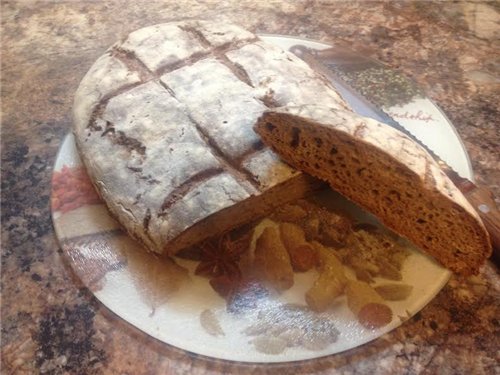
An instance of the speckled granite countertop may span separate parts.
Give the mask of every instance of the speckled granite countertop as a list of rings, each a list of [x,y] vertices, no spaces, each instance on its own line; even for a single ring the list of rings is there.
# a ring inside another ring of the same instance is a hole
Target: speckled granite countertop
[[[99,303],[74,275],[63,259],[51,224],[49,202],[51,172],[60,143],[70,128],[72,96],[81,78],[98,56],[117,39],[142,26],[173,20],[202,17],[235,22],[255,32],[293,35],[334,43],[344,43],[401,70],[421,85],[453,121],[471,157],[477,180],[489,187],[500,197],[500,128],[499,124],[500,80],[500,8],[496,2],[343,2],[321,1],[135,1],[2,1],[2,206],[1,333],[2,373],[139,374],[166,373],[172,374],[273,373],[415,374],[500,374],[500,283],[497,269],[489,262],[478,276],[466,279],[453,278],[437,297],[416,316],[394,331],[369,344],[342,354],[298,363],[274,365],[245,365],[207,359],[157,342],[119,319]]]

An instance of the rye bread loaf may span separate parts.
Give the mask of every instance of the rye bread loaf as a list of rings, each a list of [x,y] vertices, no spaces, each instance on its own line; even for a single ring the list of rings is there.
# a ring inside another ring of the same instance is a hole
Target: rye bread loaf
[[[377,216],[385,225],[414,243],[452,271],[463,274],[477,273],[480,266],[492,253],[488,235],[478,215],[463,195],[441,170],[438,165],[426,151],[404,134],[377,121],[359,116],[352,112],[312,105],[277,108],[266,111],[255,126],[256,131],[269,146],[291,165],[329,183],[332,188]]]
[[[111,212],[132,236],[143,242],[150,250],[160,253],[172,253],[262,215],[279,205],[302,196],[321,185],[318,180],[289,167],[262,144],[252,127],[264,111],[275,106],[316,103],[335,108],[348,108],[325,77],[316,73],[304,62],[292,54],[266,43],[253,34],[237,26],[205,21],[186,21],[156,25],[137,30],[113,46],[95,62],[80,84],[74,99],[74,132],[78,149],[92,181]]]

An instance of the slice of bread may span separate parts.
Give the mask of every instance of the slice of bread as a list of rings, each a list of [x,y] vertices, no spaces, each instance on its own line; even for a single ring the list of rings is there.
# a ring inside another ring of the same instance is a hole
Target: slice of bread
[[[465,275],[477,273],[481,265],[492,252],[488,234],[478,215],[462,194],[443,172],[427,151],[404,134],[386,125],[350,112],[312,105],[275,108],[265,112],[254,127],[264,143],[271,147],[284,161],[301,170],[328,182],[332,188],[377,216],[385,225],[411,241],[452,271]]]

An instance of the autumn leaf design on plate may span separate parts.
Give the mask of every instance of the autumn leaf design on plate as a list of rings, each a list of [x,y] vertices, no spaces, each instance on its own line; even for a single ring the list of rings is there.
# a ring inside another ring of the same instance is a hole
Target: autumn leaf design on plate
[[[244,329],[243,333],[251,338],[250,342],[252,343],[257,351],[268,354],[279,354],[291,347],[301,347],[313,351],[322,350],[338,340],[339,332],[332,320],[322,316],[313,312],[305,306],[293,304],[283,304],[281,305],[271,304],[259,312],[255,323]]]
[[[213,311],[209,309],[204,309],[200,314],[200,321],[201,325],[205,331],[209,334],[213,336],[224,336],[225,334],[223,330],[217,317]]]
[[[82,281],[91,291],[96,292],[102,289],[104,278],[108,272],[118,270],[125,266],[126,259],[120,252],[115,250],[117,239],[124,236],[113,232],[95,234],[82,236],[65,240],[61,244],[65,253],[71,260],[75,271]]]
[[[179,290],[180,287],[189,280],[188,270],[176,263],[175,260],[169,257],[160,257],[148,252],[128,236],[123,236],[119,249],[125,256],[127,260],[127,268],[131,278],[143,300],[151,307],[151,316],[155,313],[156,308],[167,302],[172,295]]]
[[[51,206],[53,211],[58,211],[65,213],[85,205],[103,203],[91,182],[89,177],[84,167],[76,167],[70,168],[65,164],[60,171],[54,171],[52,178],[52,191]]]

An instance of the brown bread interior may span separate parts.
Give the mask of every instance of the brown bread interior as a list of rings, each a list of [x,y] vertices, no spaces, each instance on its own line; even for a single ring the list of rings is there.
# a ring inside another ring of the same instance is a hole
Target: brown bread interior
[[[188,228],[175,238],[166,246],[165,251],[168,254],[174,254],[180,250],[206,239],[208,233],[212,236],[216,236],[241,225],[248,223],[266,215],[276,208],[286,203],[305,197],[313,192],[321,189],[327,187],[322,181],[306,174],[298,174],[284,182],[273,187],[261,194],[252,196],[212,215]]]
[[[287,162],[299,169],[328,182],[332,188],[375,215],[388,227],[407,238],[452,271],[463,274],[477,273],[479,268],[491,251],[487,234],[476,218],[460,205],[444,195],[401,162],[382,150],[345,132],[330,126],[324,126],[308,119],[285,113],[267,112],[260,120],[255,129],[265,142]]]

